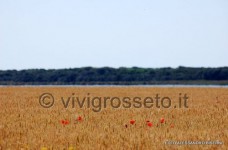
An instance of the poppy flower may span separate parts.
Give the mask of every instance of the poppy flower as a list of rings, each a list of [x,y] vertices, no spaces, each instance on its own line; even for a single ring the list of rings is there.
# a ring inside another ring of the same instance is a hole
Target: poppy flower
[[[149,122],[146,124],[150,127],[152,127],[154,125],[150,122]]]
[[[130,120],[130,124],[132,124],[132,126],[135,122],[135,120]]]
[[[61,123],[64,125],[68,125],[70,122],[67,120],[61,120]]]
[[[69,123],[69,121],[67,120],[65,120],[65,125],[68,125]]]
[[[82,121],[82,117],[80,115],[77,119],[78,121]]]
[[[162,117],[160,120],[160,123],[164,123],[165,121],[164,117],[163,119]]]
[[[61,123],[64,124],[65,124],[65,120],[61,120]]]

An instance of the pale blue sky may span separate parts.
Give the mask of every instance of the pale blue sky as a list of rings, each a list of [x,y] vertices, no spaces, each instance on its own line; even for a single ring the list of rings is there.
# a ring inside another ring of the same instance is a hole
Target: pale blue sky
[[[106,0],[0,0],[0,69],[5,70],[5,69],[52,68],[69,68],[89,66],[98,67],[106,66],[115,67],[125,66],[128,67],[134,66],[145,67],[175,67],[179,66],[208,67],[228,66],[228,0],[120,0],[114,0],[110,1]]]

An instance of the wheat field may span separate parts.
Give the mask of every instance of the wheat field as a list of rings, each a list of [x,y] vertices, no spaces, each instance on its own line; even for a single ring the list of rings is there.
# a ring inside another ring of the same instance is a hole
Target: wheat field
[[[168,88],[159,87],[155,88],[147,87],[0,87],[0,149],[3,150],[50,150],[55,149],[60,150],[93,149],[97,150],[102,149],[124,150],[131,149],[142,150],[165,149],[219,149],[228,149],[228,88]],[[88,107],[88,102],[81,109],[79,106],[73,107],[73,103],[70,102],[67,108],[64,107],[61,97],[66,101],[73,97],[106,97],[140,97],[144,98],[148,96],[154,97],[156,93],[163,97],[170,97],[172,103],[172,107],[166,108],[147,108],[143,107],[137,108],[133,107],[127,108],[120,107],[114,109],[107,101],[107,107],[103,107],[99,112],[94,111],[92,107]],[[165,144],[166,141],[219,141],[223,144],[199,145],[195,144],[191,145],[184,145]],[[55,100],[53,106],[49,108],[45,108],[40,105],[40,98],[43,93],[51,93]],[[180,93],[188,95],[188,108],[175,108],[173,104],[178,104],[178,97]],[[163,122],[160,121],[163,117]]]

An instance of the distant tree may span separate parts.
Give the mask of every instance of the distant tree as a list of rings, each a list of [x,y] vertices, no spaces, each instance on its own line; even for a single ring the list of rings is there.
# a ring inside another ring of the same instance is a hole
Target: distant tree
[[[214,80],[218,81],[223,80],[228,80],[228,67],[212,68],[197,68],[185,67],[181,66],[177,68],[171,68],[169,67],[152,69],[154,68],[145,68],[133,67],[131,68],[121,67],[117,69],[108,67],[98,68],[89,67],[68,69],[61,69],[57,70],[53,69],[48,70],[42,69],[33,69],[17,71],[18,70],[12,70],[0,71],[0,83],[29,83],[33,84],[37,83],[54,84],[58,83],[65,84],[86,84],[101,83],[105,84],[122,83],[128,84],[135,83],[145,84],[157,81],[199,81],[197,80],[208,81]]]

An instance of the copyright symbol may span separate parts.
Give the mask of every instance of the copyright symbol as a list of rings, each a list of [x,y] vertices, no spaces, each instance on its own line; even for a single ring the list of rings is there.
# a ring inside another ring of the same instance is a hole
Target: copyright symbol
[[[39,103],[41,106],[45,108],[49,108],[53,106],[54,104],[54,96],[53,98],[52,94],[48,93],[43,93],[39,98]]]

